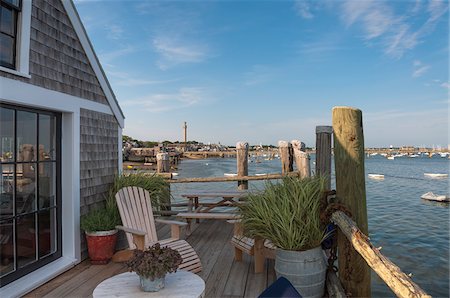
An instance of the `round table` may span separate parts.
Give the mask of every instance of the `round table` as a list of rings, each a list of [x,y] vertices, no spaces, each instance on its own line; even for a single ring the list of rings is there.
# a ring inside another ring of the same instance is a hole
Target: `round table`
[[[197,275],[183,270],[179,270],[175,273],[167,274],[165,280],[165,287],[157,292],[145,292],[140,289],[140,277],[134,272],[128,272],[117,275],[107,279],[100,283],[94,290],[93,297],[165,297],[169,298],[176,297],[188,297],[201,298],[204,296],[205,286],[205,281]]]

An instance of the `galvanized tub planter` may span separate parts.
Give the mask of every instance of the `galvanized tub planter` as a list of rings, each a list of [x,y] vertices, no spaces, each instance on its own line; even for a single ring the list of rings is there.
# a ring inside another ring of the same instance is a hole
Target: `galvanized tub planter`
[[[287,278],[304,298],[321,298],[324,294],[326,274],[327,266],[320,246],[316,248],[304,251],[292,251],[276,248],[275,269],[277,277],[283,277]]]
[[[157,292],[164,288],[165,286],[165,276],[161,278],[156,278],[153,280],[150,279],[142,276],[138,276],[140,277],[140,284],[142,291],[147,292]]]

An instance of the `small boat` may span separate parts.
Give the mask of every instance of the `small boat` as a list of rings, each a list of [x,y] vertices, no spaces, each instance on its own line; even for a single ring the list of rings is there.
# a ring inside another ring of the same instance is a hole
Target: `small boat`
[[[382,174],[368,174],[368,178],[380,180],[384,179],[384,175]]]
[[[265,176],[269,174],[266,173],[258,173],[260,174],[255,174],[255,176]]]
[[[224,176],[227,177],[235,177],[238,175],[235,173],[224,173]]]
[[[432,201],[445,202],[450,202],[450,197],[446,195],[437,195],[432,192],[427,192],[420,197],[423,199]]]
[[[438,173],[424,173],[424,177],[425,176],[432,178],[444,178],[448,177],[448,174]]]
[[[387,156],[387,159],[389,160],[393,160],[396,158],[393,156]]]
[[[409,155],[410,158],[416,158],[420,156],[416,154],[415,154]]]
[[[172,176],[178,176],[179,174],[175,172],[174,173],[173,171]]]

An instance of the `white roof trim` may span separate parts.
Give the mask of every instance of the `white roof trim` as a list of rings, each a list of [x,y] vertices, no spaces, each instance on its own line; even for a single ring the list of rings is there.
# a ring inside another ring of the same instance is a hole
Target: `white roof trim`
[[[92,45],[88,37],[84,27],[74,5],[72,0],[68,1],[61,1],[62,5],[63,5],[72,24],[81,44],[97,78],[103,90],[108,101],[110,107],[121,128],[125,127],[124,126],[124,116],[111,87],[98,59],[95,53]]]

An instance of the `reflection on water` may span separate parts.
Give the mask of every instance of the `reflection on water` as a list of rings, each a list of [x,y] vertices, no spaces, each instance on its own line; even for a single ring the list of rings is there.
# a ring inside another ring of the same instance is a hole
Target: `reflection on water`
[[[367,202],[369,221],[369,232],[372,243],[377,247],[382,246],[382,253],[400,267],[404,272],[413,274],[413,280],[417,283],[429,294],[435,297],[448,297],[449,293],[449,204],[422,200],[420,196],[425,193],[431,191],[436,194],[444,194],[449,192],[449,179],[431,179],[424,177],[423,173],[449,173],[449,160],[437,157],[433,158],[397,158],[391,161],[381,157],[366,158],[366,173],[385,174],[385,180],[366,179]],[[236,173],[236,159],[183,160],[179,167],[179,177],[196,177],[221,176],[225,173]],[[194,189],[215,190],[236,190],[237,182],[225,183],[200,183],[172,184],[171,189],[175,201],[181,201],[180,194]],[[249,174],[281,172],[281,165],[279,159],[257,163],[249,163]],[[378,277],[373,271],[372,276],[372,293],[374,297],[394,296],[390,289]],[[250,181],[249,189],[260,189],[264,187],[264,181]],[[313,155],[310,162],[314,161]],[[310,168],[315,168],[313,163]]]

